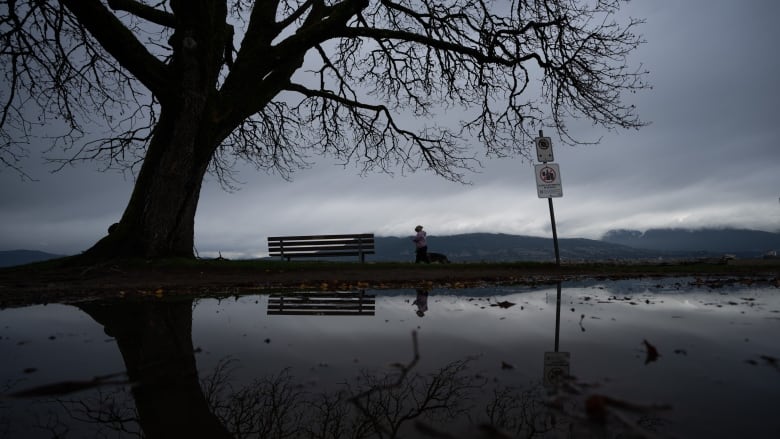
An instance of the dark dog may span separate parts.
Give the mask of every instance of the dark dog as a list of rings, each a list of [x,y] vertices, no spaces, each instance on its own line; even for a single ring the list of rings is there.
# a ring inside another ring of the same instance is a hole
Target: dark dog
[[[446,255],[440,253],[428,252],[427,254],[429,263],[436,263],[449,264],[450,262]]]

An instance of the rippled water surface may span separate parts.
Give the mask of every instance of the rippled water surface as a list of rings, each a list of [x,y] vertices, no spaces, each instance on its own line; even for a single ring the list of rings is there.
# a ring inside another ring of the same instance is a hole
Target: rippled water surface
[[[154,296],[147,299],[0,309],[0,438],[151,437],[711,437],[780,438],[780,289],[734,282],[714,289],[689,279],[564,283],[560,286],[293,293],[190,300]]]

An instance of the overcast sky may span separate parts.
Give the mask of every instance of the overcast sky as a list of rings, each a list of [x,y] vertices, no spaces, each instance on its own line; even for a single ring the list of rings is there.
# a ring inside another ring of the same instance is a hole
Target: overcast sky
[[[733,227],[780,232],[780,54],[778,50],[780,3],[775,0],[636,0],[624,8],[627,14],[648,20],[640,29],[647,42],[633,56],[649,69],[653,89],[629,98],[637,105],[640,117],[651,124],[641,130],[612,133],[586,126],[572,133],[585,141],[603,137],[599,145],[569,147],[553,138],[555,161],[560,166],[563,197],[553,199],[559,237],[599,238],[610,229]],[[247,170],[237,177],[244,183],[238,192],[225,193],[213,178],[205,182],[196,219],[196,246],[201,257],[221,253],[227,257],[262,255],[266,253],[266,237],[275,235],[371,232],[383,236],[408,236],[419,223],[433,236],[473,232],[494,232],[551,237],[548,201],[537,197],[533,163],[516,158],[484,162],[484,168],[470,176],[471,186],[448,182],[430,173],[358,176],[358,170],[321,161],[314,168],[295,174],[292,182]],[[116,173],[98,173],[94,165],[83,165],[50,174],[34,152],[25,168],[39,181],[26,182],[7,169],[0,170],[0,250],[26,248],[61,254],[75,254],[91,246],[122,213],[131,193],[132,181]]]

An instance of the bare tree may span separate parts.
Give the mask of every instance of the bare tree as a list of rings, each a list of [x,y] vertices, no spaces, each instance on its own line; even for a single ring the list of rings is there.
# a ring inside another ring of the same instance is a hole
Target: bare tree
[[[477,153],[467,145],[478,140],[488,157],[527,154],[528,137],[540,126],[552,126],[572,142],[563,122],[569,117],[584,117],[605,127],[637,128],[643,124],[621,96],[645,87],[645,71],[629,68],[627,55],[642,42],[635,32],[639,19],[617,20],[622,0],[255,0],[49,0],[5,0],[0,3],[0,65],[6,84],[1,90],[0,162],[19,171],[19,160],[41,129],[59,130],[51,141],[53,150],[66,149],[63,163],[101,159],[106,167],[138,169],[133,193],[117,227],[83,255],[87,257],[162,256],[193,256],[194,217],[203,178],[209,170],[228,185],[237,160],[286,176],[323,154],[359,166],[363,172],[428,169],[449,180],[462,181],[466,172],[479,166]],[[448,125],[435,115],[456,109],[461,120]]]

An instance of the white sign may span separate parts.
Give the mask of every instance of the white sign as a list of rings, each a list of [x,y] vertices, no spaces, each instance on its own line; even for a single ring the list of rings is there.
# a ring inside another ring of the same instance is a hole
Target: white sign
[[[547,137],[538,137],[534,139],[536,146],[537,158],[539,162],[543,162],[544,163],[553,161],[553,154],[551,138]]]
[[[544,352],[544,369],[543,384],[547,387],[551,387],[557,385],[564,379],[570,375],[570,352]]]
[[[555,198],[563,196],[559,165],[555,163],[534,164],[536,179],[538,198]]]

